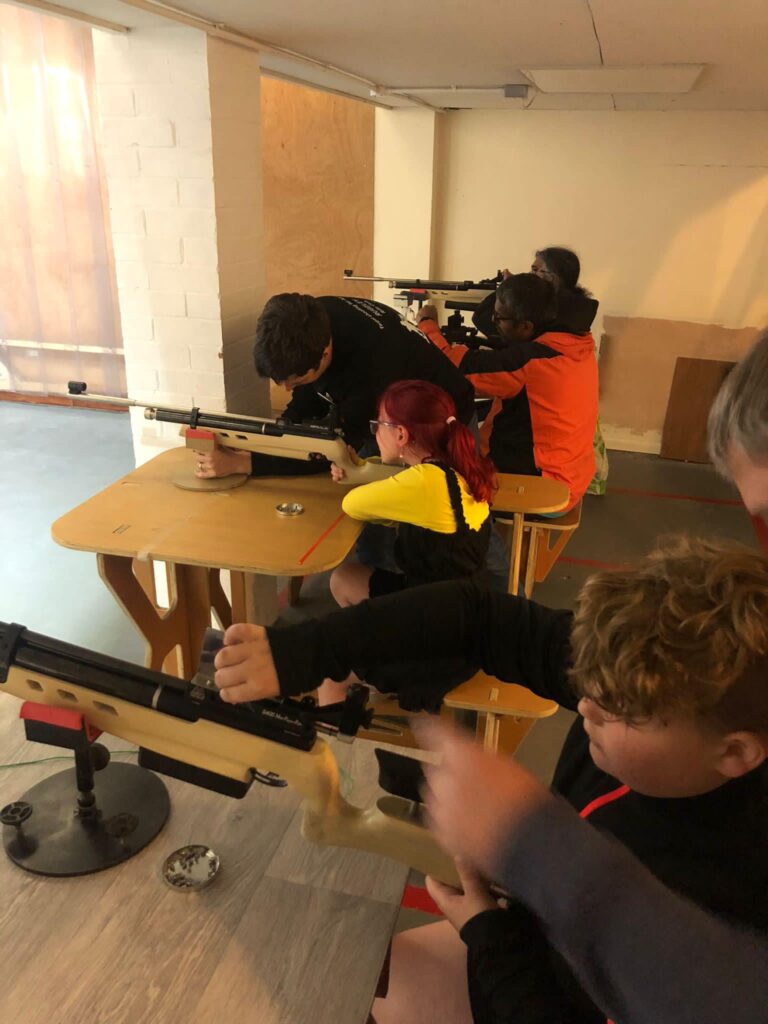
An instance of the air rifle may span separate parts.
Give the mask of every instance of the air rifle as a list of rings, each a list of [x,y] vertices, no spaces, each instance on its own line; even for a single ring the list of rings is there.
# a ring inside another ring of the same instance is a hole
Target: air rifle
[[[406,305],[417,302],[419,310],[430,297],[442,293],[449,295],[458,293],[478,291],[488,293],[495,291],[504,278],[500,269],[494,278],[477,280],[442,280],[397,278],[366,276],[355,276],[352,269],[344,269],[345,280],[386,283],[390,288],[403,290],[395,297],[404,301]],[[473,311],[478,308],[479,300],[448,300],[444,304],[446,310],[453,310],[440,330],[449,344],[461,344],[473,349],[488,344],[487,340],[478,336],[478,328],[464,324],[461,311]]]
[[[366,809],[354,807],[341,796],[338,765],[329,744],[317,734],[324,732],[352,739],[360,726],[377,728],[372,709],[366,707],[367,687],[356,687],[344,703],[318,709],[311,698],[260,701],[236,706],[222,702],[215,687],[200,685],[30,632],[21,626],[0,623],[0,690],[33,704],[79,712],[90,729],[105,732],[139,746],[139,765],[232,797],[243,798],[253,781],[265,772],[275,773],[303,796],[303,836],[320,844],[355,848],[385,855],[456,886],[458,881],[453,862],[422,824],[407,781],[388,786],[391,792]],[[392,759],[418,769],[419,762],[377,750],[380,765],[394,777],[404,778]]]
[[[145,419],[177,424],[188,448],[198,451],[209,451],[219,444],[232,449],[305,461],[323,458],[345,469],[345,476],[340,482],[346,485],[358,485],[389,477],[403,468],[370,460],[354,461],[343,438],[341,428],[333,423],[295,423],[279,418],[275,419],[222,413],[205,413],[198,408],[182,409],[148,405],[134,400],[88,393],[86,382],[70,381],[68,385],[68,397],[76,401],[115,406],[144,408]],[[213,490],[221,480],[199,480],[190,473],[187,479],[174,481],[187,489]],[[237,482],[244,482],[248,477],[238,473],[243,478]]]
[[[494,291],[504,278],[500,270],[494,278],[476,281],[468,280],[449,280],[417,279],[376,276],[356,276],[351,268],[343,271],[345,280],[365,282],[377,282],[386,283],[391,288],[403,289],[409,291],[439,292]]]

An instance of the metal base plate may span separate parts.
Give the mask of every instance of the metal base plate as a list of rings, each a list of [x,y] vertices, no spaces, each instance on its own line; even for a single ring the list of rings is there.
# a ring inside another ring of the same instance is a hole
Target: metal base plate
[[[32,815],[24,825],[21,838],[15,827],[3,826],[3,841],[6,852],[13,862],[27,871],[47,876],[76,876],[97,872],[125,861],[141,850],[160,832],[170,814],[170,800],[165,784],[153,773],[134,764],[110,763],[106,768],[95,773],[94,789],[99,816],[88,821],[77,815],[77,791],[75,769],[70,769],[43,780],[19,798],[32,806]]]

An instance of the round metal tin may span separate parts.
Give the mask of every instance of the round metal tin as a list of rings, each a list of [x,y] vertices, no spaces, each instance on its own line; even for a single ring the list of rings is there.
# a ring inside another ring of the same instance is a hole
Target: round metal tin
[[[162,866],[162,877],[166,884],[177,892],[199,891],[212,883],[220,869],[220,860],[217,854],[206,845],[187,845],[176,850],[167,857]]]

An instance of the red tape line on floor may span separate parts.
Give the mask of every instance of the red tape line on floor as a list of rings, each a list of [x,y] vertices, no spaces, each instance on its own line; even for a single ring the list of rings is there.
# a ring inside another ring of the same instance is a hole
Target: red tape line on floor
[[[741,506],[741,501],[737,499],[729,499],[650,491],[639,489],[608,486],[608,493],[615,494],[688,501],[736,507]]]

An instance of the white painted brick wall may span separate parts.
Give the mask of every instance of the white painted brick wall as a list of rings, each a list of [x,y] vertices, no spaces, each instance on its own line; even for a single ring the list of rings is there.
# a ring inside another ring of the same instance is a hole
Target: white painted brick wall
[[[221,320],[210,320],[173,317],[169,318],[156,317],[154,321],[155,335],[160,345],[184,343],[189,346],[196,345],[203,346],[208,345],[215,349],[221,346]]]
[[[201,178],[212,181],[211,149],[196,150],[176,148],[147,148],[139,147],[139,156],[140,164],[144,172],[157,177],[188,178]]]
[[[152,147],[163,146],[173,146],[175,142],[174,126],[170,120],[157,118],[141,118],[134,116],[122,117],[102,117],[101,124],[102,140],[105,145],[117,147],[136,146]]]
[[[196,292],[217,293],[219,286],[216,268],[195,266],[185,263],[180,265],[162,264],[149,264],[148,269],[150,286],[153,291],[170,293],[177,292],[183,295],[188,291]]]
[[[187,293],[186,298],[186,310],[187,316],[191,318],[214,319],[220,319],[221,311],[220,300],[218,294],[192,293]]]
[[[129,393],[133,398],[153,404],[190,407],[200,394],[221,401],[224,393],[220,315],[216,247],[211,126],[206,36],[198,30],[178,27],[133,30],[126,38],[93,32],[99,109]],[[157,447],[178,443],[178,430],[131,415],[137,461],[157,453]],[[188,311],[186,294],[194,295]]]
[[[260,177],[258,60],[255,54],[217,41],[213,48],[204,33],[189,27],[135,29],[125,38],[94,32],[97,85],[129,392],[137,400],[151,404],[224,410],[231,390],[239,411],[259,412],[268,387],[255,379],[251,354],[255,321],[264,299]],[[137,462],[156,455],[159,448],[179,444],[178,428],[145,420],[140,410],[132,410],[131,421]],[[230,348],[225,374],[225,348]]]
[[[214,210],[215,200],[214,185],[212,180],[197,178],[179,178],[178,183],[179,205],[183,207],[195,207]]]
[[[166,292],[162,291],[150,291],[146,297],[152,314],[156,316],[161,316],[165,317],[174,316],[182,317],[186,315],[186,308],[185,297],[183,293],[175,291]]]
[[[189,266],[213,268],[217,268],[219,261],[217,244],[215,239],[192,238],[183,238],[183,246],[184,262]]]
[[[216,215],[213,209],[183,208],[172,207],[169,205],[164,208],[150,209],[145,210],[147,235],[151,237],[198,237],[208,239],[216,236]]]

